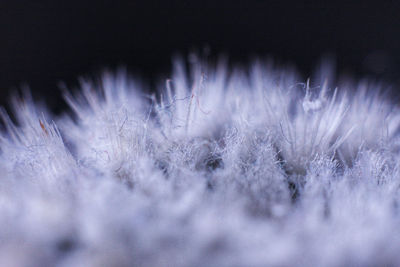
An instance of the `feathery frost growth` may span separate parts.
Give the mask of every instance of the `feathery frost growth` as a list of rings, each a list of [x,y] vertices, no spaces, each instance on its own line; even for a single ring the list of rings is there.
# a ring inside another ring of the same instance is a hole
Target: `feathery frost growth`
[[[16,123],[12,122],[5,111],[0,112],[5,126],[0,138],[0,266],[6,266],[309,266],[400,266],[400,144],[399,139],[400,109],[383,96],[379,85],[365,82],[330,89],[326,83],[311,87],[312,80],[302,83],[294,71],[281,69],[256,61],[246,70],[228,68],[224,60],[215,65],[194,62],[188,71],[182,61],[176,60],[172,76],[154,95],[145,95],[140,86],[123,71],[104,74],[99,82],[82,80],[80,93],[65,92],[65,98],[74,114],[56,117],[44,107],[34,104],[28,92],[22,99],[14,99]]]

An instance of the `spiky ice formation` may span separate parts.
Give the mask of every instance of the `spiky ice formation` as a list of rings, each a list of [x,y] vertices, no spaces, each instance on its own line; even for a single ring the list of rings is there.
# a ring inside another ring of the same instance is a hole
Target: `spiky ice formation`
[[[28,93],[23,100],[14,100],[16,125],[2,112],[5,128],[0,137],[0,266],[266,266],[400,266],[400,215],[399,210],[400,160],[399,143],[400,109],[381,95],[380,87],[363,82],[346,87],[328,88],[326,84],[312,88],[309,82],[301,83],[293,71],[277,69],[257,61],[246,71],[235,69],[229,71],[223,60],[215,66],[195,63],[188,74],[183,63],[177,61],[172,76],[155,95],[145,96],[138,85],[122,71],[115,74],[105,73],[99,83],[83,80],[79,94],[65,93],[65,97],[74,113],[73,117],[66,115],[57,118],[48,111],[34,104]]]

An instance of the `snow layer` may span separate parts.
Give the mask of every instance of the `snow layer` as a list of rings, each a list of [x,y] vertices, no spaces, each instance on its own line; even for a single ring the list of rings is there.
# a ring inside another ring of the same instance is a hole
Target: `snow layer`
[[[140,85],[125,72],[105,73],[99,82],[82,80],[80,93],[65,92],[65,98],[74,114],[56,117],[43,107],[35,104],[27,92],[22,99],[14,98],[16,123],[12,122],[5,111],[0,112],[6,126],[0,137],[0,266],[216,266],[400,266],[400,144],[399,139],[400,109],[383,96],[380,86],[363,81],[344,85],[336,89],[327,87],[328,82],[312,88],[309,81],[301,83],[294,71],[276,68],[269,64],[255,61],[248,69],[228,68],[224,60],[215,65],[196,62],[187,70],[184,63],[176,60],[172,77],[153,95],[146,95]]]

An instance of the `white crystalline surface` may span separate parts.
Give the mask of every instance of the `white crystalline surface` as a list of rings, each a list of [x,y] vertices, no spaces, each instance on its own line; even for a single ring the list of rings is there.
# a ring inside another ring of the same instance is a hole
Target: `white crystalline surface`
[[[142,87],[122,71],[115,74],[105,73],[99,83],[83,80],[78,93],[65,92],[65,98],[72,110],[68,115],[57,116],[32,101],[28,94],[14,103],[15,124],[3,110],[4,129],[0,136],[0,266],[216,266],[400,266],[400,144],[399,140],[400,110],[390,99],[385,98],[379,85],[360,81],[330,89],[326,84],[311,87],[309,82],[302,83],[294,72],[255,62],[246,69],[228,68],[222,61],[217,65],[193,64],[187,71],[182,63],[176,62],[171,78],[152,95],[146,95]]]

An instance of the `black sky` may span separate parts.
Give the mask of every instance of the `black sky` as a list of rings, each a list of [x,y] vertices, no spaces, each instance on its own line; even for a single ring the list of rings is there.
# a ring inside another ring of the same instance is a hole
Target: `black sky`
[[[35,95],[46,99],[54,107],[58,107],[60,102],[58,82],[63,81],[73,86],[78,76],[95,73],[105,67],[114,68],[121,64],[149,79],[159,78],[159,73],[169,71],[171,57],[176,51],[184,54],[195,48],[201,48],[208,45],[214,55],[224,51],[234,62],[244,62],[252,55],[270,55],[284,62],[292,62],[307,76],[323,54],[330,53],[336,56],[338,69],[352,72],[356,75],[369,75],[400,84],[400,1],[390,1],[351,3],[340,3],[336,1],[313,1],[305,3],[298,1],[268,1],[258,0],[236,1],[215,0],[183,1],[64,1],[0,0],[0,105],[4,105],[10,92],[24,83],[29,84]]]

